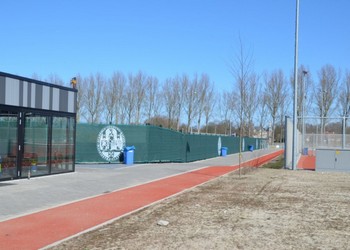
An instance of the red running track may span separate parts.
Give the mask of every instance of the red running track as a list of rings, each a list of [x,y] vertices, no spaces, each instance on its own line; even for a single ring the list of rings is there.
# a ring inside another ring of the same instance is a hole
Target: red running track
[[[299,160],[297,166],[298,169],[311,170],[315,170],[316,168],[316,159],[315,152],[311,150],[310,149],[307,155],[301,155]]]
[[[45,210],[36,213],[1,222],[0,223],[0,249],[18,249],[25,250],[42,248],[49,245],[87,230],[112,220],[163,199],[199,185],[213,179],[238,169],[238,166],[213,166],[170,177],[129,188],[112,192],[95,197]],[[241,166],[251,166],[258,167],[282,154],[283,150],[243,163]]]

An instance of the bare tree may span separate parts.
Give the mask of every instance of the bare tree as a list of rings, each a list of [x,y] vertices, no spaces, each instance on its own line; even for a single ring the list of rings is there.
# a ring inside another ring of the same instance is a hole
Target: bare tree
[[[275,132],[276,120],[283,104],[284,92],[285,94],[286,89],[285,78],[282,70],[277,70],[279,71],[275,71],[269,75],[265,74],[265,87],[266,103],[272,119],[272,142],[274,142],[275,138]]]
[[[83,93],[85,94],[84,98],[85,102],[84,101],[86,112],[86,120],[91,123],[97,123],[99,122],[102,110],[102,89],[104,85],[105,81],[104,77],[99,73],[98,73],[94,75],[90,75],[90,77],[83,79],[84,83],[82,84],[86,86],[86,91]]]
[[[284,84],[284,85],[281,92],[281,100],[280,104],[279,113],[278,114],[280,119],[279,122],[280,131],[279,136],[279,142],[283,142],[284,140],[284,126],[285,118],[289,105],[290,107],[291,101],[290,95],[288,95],[288,84]]]
[[[195,95],[196,93],[198,103],[197,108],[198,109],[197,113],[198,118],[197,123],[197,132],[200,133],[201,127],[201,119],[203,115],[205,108],[208,107],[207,103],[208,95],[210,92],[210,87],[212,90],[212,86],[210,86],[210,79],[208,75],[206,74],[202,74],[201,78],[200,78],[198,83],[197,90],[195,90]]]
[[[136,96],[135,101],[135,122],[136,124],[140,124],[141,123],[141,119],[142,109],[144,103],[146,90],[145,91],[146,85],[146,75],[140,71],[139,71],[137,75],[133,77],[132,78],[132,84],[133,92],[134,90]]]
[[[253,60],[251,52],[246,53],[243,46],[241,38],[239,36],[239,49],[237,54],[231,65],[230,70],[235,80],[235,90],[238,95],[238,105],[239,109],[237,110],[240,123],[240,135],[241,137],[247,134],[248,129],[247,128],[249,123],[246,118],[245,114],[249,104],[248,98],[249,92],[249,83],[251,79],[254,74],[253,69]]]
[[[40,81],[43,81],[42,77],[38,74],[37,73],[33,73],[31,77],[32,79]]]
[[[127,124],[132,124],[132,118],[135,112],[136,102],[137,97],[134,88],[134,82],[132,74],[129,74],[128,79],[128,84],[125,89],[124,93],[123,102],[123,107],[125,111],[126,114]]]
[[[224,124],[225,135],[229,130],[229,134],[232,134],[232,123],[231,121],[233,117],[234,112],[232,111],[237,110],[238,103],[237,100],[237,94],[234,93],[236,92],[230,91],[224,91],[221,95],[219,103],[219,106],[220,118]],[[238,126],[241,124],[237,124]]]
[[[258,97],[257,114],[258,121],[260,133],[260,137],[263,138],[263,131],[267,121],[267,97],[263,91],[262,92],[260,88],[258,92],[260,93]]]
[[[177,130],[180,130],[180,125],[182,113],[184,108],[186,99],[186,95],[190,82],[189,77],[185,74],[181,77],[177,76],[174,80],[175,80],[175,84],[178,84],[179,86],[180,87],[176,90],[179,92],[174,92],[175,95],[176,93],[176,100],[177,107],[176,112],[176,116]]]
[[[107,82],[104,89],[103,90],[104,104],[104,108],[106,113],[106,119],[107,123],[111,123],[115,122],[117,124],[119,120],[118,118],[119,118],[120,107],[123,95],[123,90],[125,82],[125,78],[123,74],[120,72],[114,72],[112,76]]]
[[[316,105],[317,111],[321,118],[321,132],[324,133],[324,128],[327,121],[327,117],[329,116],[332,111],[333,106],[335,103],[337,90],[339,79],[338,75],[335,69],[332,65],[327,64],[321,68],[321,69],[318,73],[319,82],[318,86],[314,86],[314,94],[316,101]]]
[[[45,80],[45,81],[56,85],[65,86],[65,84],[61,77],[56,74],[51,73]]]
[[[184,109],[185,113],[187,117],[187,121],[186,130],[187,132],[191,132],[191,125],[194,118],[197,115],[198,111],[198,94],[197,92],[199,84],[198,81],[198,77],[196,74],[191,82],[186,82],[186,84],[183,84],[183,90],[185,90]]]
[[[206,133],[208,133],[208,127],[209,121],[213,113],[214,109],[216,105],[217,97],[216,93],[214,91],[214,87],[212,84],[206,91],[206,97],[203,110],[204,111],[205,121],[205,125]]]
[[[165,81],[162,87],[162,95],[164,102],[164,107],[166,111],[168,120],[167,123],[168,128],[176,129],[177,124],[173,124],[172,121],[176,120],[176,115],[178,110],[177,108],[179,104],[178,104],[180,89],[180,85],[178,77],[176,79],[168,78]]]
[[[103,94],[103,100],[104,98],[103,107],[104,107],[106,123],[112,124],[115,110],[116,102],[116,96],[114,93],[113,87],[114,87],[111,81],[112,80],[108,80],[105,85],[102,92]]]
[[[149,120],[153,117],[157,116],[159,113],[159,109],[161,105],[161,101],[160,99],[159,92],[158,79],[155,77],[149,76],[146,81],[145,92],[145,102],[144,100],[145,107],[146,119]]]
[[[341,108],[340,115],[345,117],[348,118],[350,114],[350,71],[346,71],[340,90],[339,99],[339,104]]]
[[[338,101],[341,108],[340,115],[344,117],[343,123],[344,122],[345,123],[344,125],[345,131],[341,131],[344,133],[346,132],[347,125],[350,113],[350,72],[348,71],[346,71],[344,78],[342,82],[341,90],[339,95],[339,99]]]
[[[114,72],[111,79],[113,87],[114,93],[116,96],[115,118],[115,123],[118,124],[123,124],[125,120],[125,110],[123,107],[124,90],[126,82],[126,79],[124,74],[120,72]]]
[[[76,115],[77,122],[79,122],[81,121],[81,117],[85,117],[86,115],[86,111],[85,106],[86,102],[85,97],[86,97],[86,93],[85,93],[87,89],[84,85],[86,83],[83,79],[83,78],[79,73],[76,77],[77,82],[76,87],[78,91],[77,94],[77,117]]]
[[[247,134],[246,135],[250,137],[253,135],[254,125],[254,121],[253,121],[257,108],[259,104],[258,95],[258,90],[259,80],[258,76],[254,73],[250,73],[247,84],[247,90],[245,94],[245,100],[246,100],[243,104],[243,110],[244,114],[243,116],[245,121]]]

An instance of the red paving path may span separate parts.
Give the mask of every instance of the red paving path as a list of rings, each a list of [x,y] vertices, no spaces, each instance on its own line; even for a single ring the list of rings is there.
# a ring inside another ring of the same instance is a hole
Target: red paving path
[[[0,222],[0,249],[21,249],[21,250],[42,248],[56,242],[84,231],[151,204],[165,198],[201,184],[220,176],[238,169],[238,166],[215,166],[201,169],[170,177],[144,184],[110,193],[61,206],[24,216],[2,222]],[[243,163],[242,166],[251,166],[258,167],[283,153],[283,150]]]
[[[308,155],[301,155],[299,160],[297,166],[298,169],[311,170],[315,170],[316,166],[316,157],[314,151],[310,150],[309,149]]]
[[[314,156],[302,155],[299,160],[297,167],[298,169],[311,170],[315,170],[316,162],[316,156]]]

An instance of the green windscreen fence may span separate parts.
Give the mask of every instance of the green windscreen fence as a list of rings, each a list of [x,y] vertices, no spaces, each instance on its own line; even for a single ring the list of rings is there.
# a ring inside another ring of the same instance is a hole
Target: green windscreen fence
[[[227,154],[239,153],[240,137],[218,135],[186,134],[156,126],[140,125],[112,125],[100,124],[96,125],[88,124],[77,124],[76,135],[76,162],[81,163],[88,163],[119,162],[123,160],[123,154],[124,150],[133,150],[133,161],[138,163],[159,162],[187,162],[216,157],[222,153],[222,148],[225,147]],[[250,138],[244,137],[242,140],[242,151],[254,150],[263,148],[267,146],[266,139]]]

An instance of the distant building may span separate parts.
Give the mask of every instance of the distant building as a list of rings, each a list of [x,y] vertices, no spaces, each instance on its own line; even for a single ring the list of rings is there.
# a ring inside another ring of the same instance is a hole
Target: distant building
[[[254,129],[253,134],[253,136],[251,137],[258,138],[268,138],[269,136],[269,134],[267,130],[263,129],[262,130],[258,129]]]

